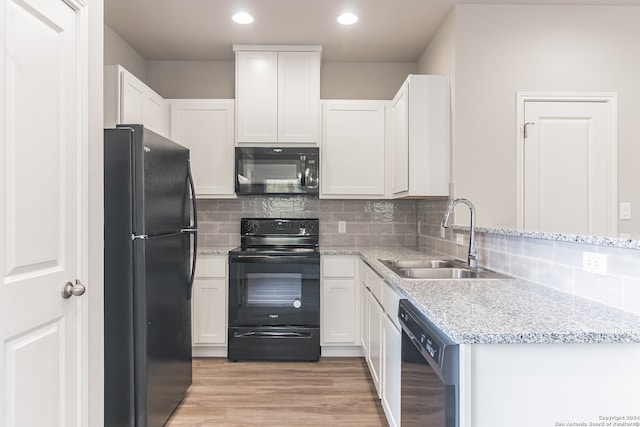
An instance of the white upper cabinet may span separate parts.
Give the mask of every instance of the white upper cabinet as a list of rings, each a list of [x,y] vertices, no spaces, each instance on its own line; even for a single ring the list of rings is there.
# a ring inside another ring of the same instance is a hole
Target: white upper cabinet
[[[117,124],[140,124],[161,135],[169,138],[169,106],[163,98],[144,83],[120,65],[105,66],[104,79],[104,127],[113,127]]]
[[[320,56],[321,48],[317,46],[243,46],[235,45],[236,59],[236,143],[241,144],[270,144],[274,143],[316,145],[319,139],[320,71]]]
[[[321,153],[322,157],[321,165],[322,169],[321,198],[385,198],[385,185],[386,113],[390,101],[334,100],[322,101],[323,136]]]
[[[449,196],[450,158],[450,99],[448,78],[444,76],[420,75],[410,75],[403,84],[392,101],[391,124],[391,162],[390,185],[393,198],[404,197]]]
[[[234,100],[224,99],[181,99],[179,100],[169,100],[171,112],[171,139],[185,146],[190,149],[190,162],[197,196],[205,198],[236,198],[234,190]]]

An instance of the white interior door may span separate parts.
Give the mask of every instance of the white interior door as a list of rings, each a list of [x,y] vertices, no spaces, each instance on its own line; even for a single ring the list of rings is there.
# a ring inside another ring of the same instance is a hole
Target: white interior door
[[[79,247],[84,244],[82,222],[82,136],[85,131],[83,109],[84,66],[82,14],[85,3],[72,0],[3,0],[0,9],[0,135],[1,140],[0,207],[0,270],[2,277],[0,290],[0,425],[28,427],[41,426],[78,427],[82,421],[83,353],[83,298],[73,297],[64,300],[60,291],[66,282],[75,283],[80,276],[82,264]]]
[[[615,211],[616,201],[616,159],[615,154],[614,111],[611,98],[601,99],[554,99],[528,100],[524,102],[522,164],[522,200],[521,219],[524,229],[585,235],[603,235],[616,233]]]

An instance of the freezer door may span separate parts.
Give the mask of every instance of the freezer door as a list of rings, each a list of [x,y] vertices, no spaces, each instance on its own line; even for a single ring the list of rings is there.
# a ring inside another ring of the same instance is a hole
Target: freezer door
[[[134,188],[134,233],[138,235],[153,235],[169,233],[190,227],[190,195],[188,178],[189,172],[188,164],[189,158],[189,150],[139,125],[131,126],[133,130]]]
[[[134,287],[136,295],[136,364],[137,368],[136,385],[137,425],[151,427],[162,426],[181,402],[192,380],[191,325],[190,286],[189,282],[190,270],[190,234],[179,233],[134,241],[134,268],[136,279]]]

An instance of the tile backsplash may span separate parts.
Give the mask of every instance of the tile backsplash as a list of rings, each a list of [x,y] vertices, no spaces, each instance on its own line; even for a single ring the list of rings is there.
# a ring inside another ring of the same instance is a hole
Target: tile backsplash
[[[488,233],[476,233],[477,244],[480,257],[479,264],[484,267],[590,299],[628,311],[640,314],[640,250],[588,244]],[[419,246],[428,247],[442,254],[466,260],[468,251],[469,235],[467,231],[446,230],[445,239],[440,237],[440,223],[447,205],[447,201],[420,201],[417,205],[417,220],[420,230],[418,240]],[[607,254],[607,275],[601,275],[583,271],[583,251]],[[456,234],[463,234],[464,245],[456,244]]]
[[[239,229],[240,217],[320,218],[320,245],[408,245],[413,246],[417,245],[416,218],[416,201],[410,200],[391,201],[387,200],[324,200],[307,196],[245,196],[230,200],[198,199],[199,239],[205,246],[220,245],[240,245]],[[345,233],[338,233],[338,221],[345,221]]]
[[[246,196],[235,199],[198,199],[199,237],[204,246],[225,245],[240,245],[239,227],[240,217],[273,217],[320,218],[320,245],[397,245],[426,247],[439,253],[465,260],[468,250],[468,232],[448,229],[441,239],[441,221],[449,200],[445,198],[418,200],[325,200],[307,196]],[[640,250],[488,233],[477,233],[477,243],[480,256],[480,265],[503,273],[597,301],[628,311],[640,314]],[[585,251],[607,254],[607,275],[602,275],[585,272],[582,268],[582,255]],[[338,221],[345,221],[346,227],[345,233],[338,233]],[[463,234],[464,245],[456,244],[456,234]]]

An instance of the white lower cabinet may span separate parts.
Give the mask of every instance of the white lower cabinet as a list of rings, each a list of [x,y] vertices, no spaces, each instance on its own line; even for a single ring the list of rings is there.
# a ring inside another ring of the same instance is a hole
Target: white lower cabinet
[[[193,357],[226,357],[227,335],[227,255],[215,255],[205,256],[201,255],[198,259],[192,295],[192,333]]]
[[[361,296],[361,346],[367,362],[371,376],[381,401],[389,426],[400,426],[401,396],[401,336],[400,327],[397,317],[399,295],[379,276],[364,262],[360,260]]]
[[[390,317],[391,313],[386,313],[382,318],[382,358],[383,362],[382,373],[382,387],[381,400],[383,409],[390,427],[400,427],[401,397],[401,332],[393,322]]]
[[[359,291],[357,285],[357,268],[358,256],[342,255],[323,255],[322,258],[321,331],[322,356],[348,356],[359,355],[360,338],[359,333],[359,308],[358,299]]]
[[[368,307],[369,341],[369,352],[367,360],[370,372],[379,397],[381,397],[382,348],[382,318],[384,315],[383,309],[370,291],[367,296],[369,302]]]

